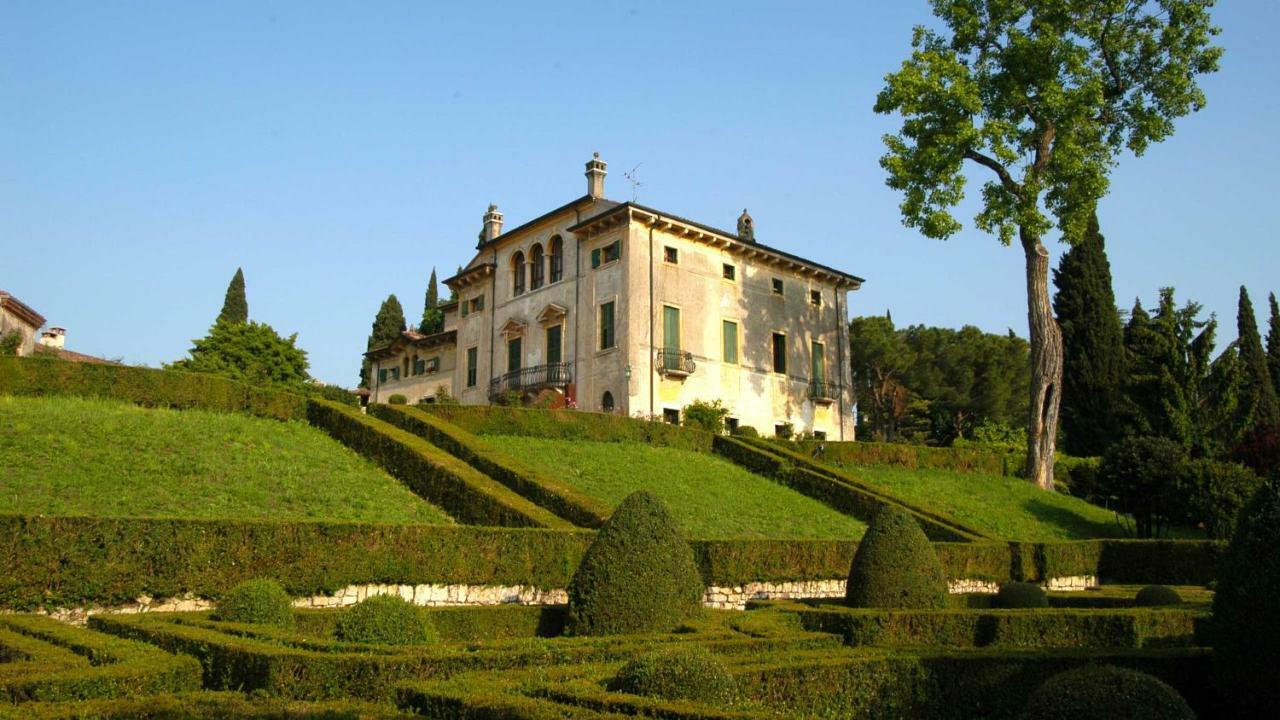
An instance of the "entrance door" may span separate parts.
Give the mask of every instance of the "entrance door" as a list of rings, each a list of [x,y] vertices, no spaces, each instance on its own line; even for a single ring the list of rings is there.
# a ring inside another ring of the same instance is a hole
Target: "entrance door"
[[[819,386],[825,383],[825,349],[823,344],[818,342],[812,342],[811,346],[812,362],[812,382]]]
[[[546,355],[548,364],[559,364],[562,360],[562,325],[556,325],[546,329]]]

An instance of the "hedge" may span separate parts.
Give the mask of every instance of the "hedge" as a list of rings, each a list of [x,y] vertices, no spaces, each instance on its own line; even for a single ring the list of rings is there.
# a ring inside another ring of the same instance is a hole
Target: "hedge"
[[[0,357],[0,394],[25,395],[65,395],[116,399],[148,407],[191,408],[227,412],[243,412],[263,417],[283,420],[302,419],[306,417],[307,400],[303,396],[284,391],[252,386],[210,374],[106,364],[84,363],[42,358]]]
[[[621,415],[570,410],[551,410],[502,406],[473,406],[428,404],[419,406],[426,411],[472,433],[480,435],[513,435],[545,438],[607,442],[638,442],[708,453],[712,448],[713,435],[704,431],[659,422],[629,418]]]
[[[869,521],[880,504],[891,504],[903,507],[912,514],[930,539],[941,541],[963,541],[985,539],[985,535],[941,514],[907,503],[831,468],[821,465],[798,453],[762,440],[751,441],[725,436],[714,436],[713,451],[733,462],[815,499],[841,512]]]
[[[414,407],[382,405],[370,405],[370,414],[413,434],[420,436],[524,497],[578,526],[599,528],[611,514],[611,508],[600,500],[584,494],[560,480],[528,466],[516,458],[491,446],[480,437],[431,414]]]
[[[808,456],[822,462],[852,465],[895,465],[910,469],[936,469],[993,475],[1013,474],[1012,468],[1007,466],[1007,454],[970,448],[937,447],[899,443],[848,441],[803,441],[791,443],[773,441],[783,446],[798,450]]]
[[[1191,540],[1125,540],[1101,539],[1091,540],[1036,543],[1022,542],[996,543],[934,543],[950,578],[978,579],[999,582],[1007,580],[1041,582],[1051,578],[1092,576],[1107,584],[1140,584],[1205,585],[1216,577],[1217,564],[1225,546],[1222,542]]]
[[[465,524],[522,527],[571,528],[571,524],[421,438],[383,421],[361,414],[358,410],[327,400],[311,400],[308,404],[308,419],[312,423],[402,481],[414,492],[442,508],[454,518]]]
[[[34,701],[52,701],[120,697],[199,689],[201,676],[200,664],[190,657],[173,655],[151,646],[67,625],[44,616],[0,615],[0,655],[9,662],[0,662],[0,704]]]
[[[1033,648],[1130,648],[1195,646],[1197,622],[1207,613],[1187,609],[1149,608],[1112,609],[930,610],[869,610],[823,604],[818,607],[793,605],[781,607],[798,614],[805,630],[838,634],[850,645],[917,646],[968,648],[991,647]]]
[[[563,634],[567,609],[564,605],[548,606],[506,604],[491,606],[432,607],[424,610],[437,630],[441,641],[469,643],[520,638],[557,637]],[[333,637],[338,620],[347,609],[298,609],[294,611],[297,635],[309,637]]]
[[[242,693],[203,691],[167,695],[158,695],[136,698],[46,703],[27,703],[7,709],[0,705],[0,720],[81,720],[88,717],[97,720],[293,720],[396,720],[416,717],[390,705],[356,701],[305,702],[266,698],[249,698]]]

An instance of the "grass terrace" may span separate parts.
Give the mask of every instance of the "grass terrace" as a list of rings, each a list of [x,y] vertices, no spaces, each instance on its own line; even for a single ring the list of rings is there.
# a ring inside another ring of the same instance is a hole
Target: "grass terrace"
[[[369,462],[305,423],[268,420],[242,415],[195,410],[145,409],[121,402],[64,397],[0,397],[0,513],[225,519],[335,520],[438,524],[451,522],[448,516]]]
[[[487,435],[485,441],[566,482],[574,488],[614,506],[636,490],[649,490],[666,502],[688,536],[698,538],[772,538],[857,539],[865,532],[865,524],[714,455],[635,442],[599,442],[576,440],[557,440],[519,436]]]

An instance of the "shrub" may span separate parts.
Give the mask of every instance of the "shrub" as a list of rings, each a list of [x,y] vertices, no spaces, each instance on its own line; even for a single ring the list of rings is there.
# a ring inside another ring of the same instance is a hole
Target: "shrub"
[[[1177,605],[1181,604],[1183,600],[1179,593],[1174,589],[1164,585],[1148,585],[1140,590],[1135,597],[1135,605],[1142,607]]]
[[[617,508],[586,552],[569,585],[569,615],[567,628],[572,635],[597,635],[668,631],[700,612],[704,587],[690,547],[663,502],[652,494],[642,491],[628,496]]]
[[[702,647],[690,647],[643,655],[628,662],[611,681],[608,686],[611,691],[658,697],[670,700],[690,700],[722,706],[733,703],[737,694],[734,680],[719,657]]]
[[[1280,545],[1280,486],[1274,476],[1255,496],[1242,513],[1235,533],[1220,563],[1217,588],[1213,604],[1215,658],[1220,686],[1243,705],[1259,709],[1267,706],[1280,707],[1280,627],[1280,615],[1277,611],[1277,600],[1280,596],[1280,554],[1275,551]]]
[[[269,625],[284,628],[292,628],[294,624],[294,616],[292,610],[292,597],[274,580],[260,578],[242,582],[230,590],[217,604],[216,613],[217,619],[230,622]]]
[[[729,409],[724,407],[720,399],[710,401],[696,400],[683,408],[684,424],[689,427],[706,431],[715,434],[720,434],[724,433],[725,419],[729,413]]]
[[[335,637],[340,640],[350,642],[395,645],[409,645],[433,642],[438,639],[435,629],[420,608],[395,595],[377,595],[368,598],[342,613],[335,626]]]
[[[750,438],[759,438],[760,436],[758,431],[755,427],[747,425],[740,425],[731,432],[731,435],[739,437]]]
[[[1162,533],[1176,499],[1176,489],[1186,462],[1185,452],[1177,443],[1162,437],[1135,437],[1122,440],[1109,449],[1099,468],[1099,476],[1102,492],[1117,499],[1117,509],[1133,516],[1137,535],[1143,538],[1157,537]]]
[[[992,600],[992,607],[1004,609],[1025,608],[1043,608],[1048,607],[1048,597],[1043,588],[1036,584],[1024,582],[1013,582],[1000,585],[998,592]]]
[[[393,405],[407,405],[407,396],[397,393],[389,396],[387,403]]]
[[[1198,459],[1187,464],[1179,480],[1177,494],[1179,498],[1177,520],[1202,527],[1211,539],[1227,539],[1231,537],[1240,511],[1262,484],[1262,480],[1250,469],[1244,465],[1216,461],[1208,459]]]
[[[1193,720],[1197,717],[1178,692],[1154,676],[1133,670],[1111,666],[1081,668],[1061,673],[1050,678],[1030,695],[1024,716],[1028,720],[1079,720],[1084,717],[1093,720]]]
[[[942,608],[946,606],[947,586],[940,562],[925,533],[906,510],[892,505],[881,505],[874,515],[853,559],[847,585],[846,602],[855,607],[890,608]]]
[[[0,335],[0,356],[17,356],[19,348],[23,345],[24,337],[22,333],[17,330],[11,330]]]

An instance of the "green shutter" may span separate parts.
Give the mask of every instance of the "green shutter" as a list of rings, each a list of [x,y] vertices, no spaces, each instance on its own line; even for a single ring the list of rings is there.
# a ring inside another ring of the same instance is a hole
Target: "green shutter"
[[[775,333],[773,336],[773,358],[774,372],[786,374],[787,370],[787,363],[786,340],[785,335]]]
[[[508,341],[508,372],[518,371],[521,367],[522,353],[522,343],[521,338],[515,338]]]
[[[722,321],[722,327],[723,349],[723,362],[730,364],[738,364],[738,327],[737,323],[729,321]]]
[[[599,267],[601,263],[601,248],[596,248],[591,251],[591,267],[594,269]]]
[[[811,343],[812,363],[812,381],[819,383],[825,383],[825,369],[824,344],[815,341]]]
[[[614,302],[608,302],[600,306],[600,342],[599,349],[603,350],[614,347]]]
[[[663,311],[663,337],[664,349],[671,351],[679,351],[680,347],[680,310],[674,307],[664,306]]]
[[[562,360],[562,325],[558,325],[547,328],[546,333],[547,350],[546,355],[548,364],[559,364]]]

